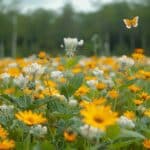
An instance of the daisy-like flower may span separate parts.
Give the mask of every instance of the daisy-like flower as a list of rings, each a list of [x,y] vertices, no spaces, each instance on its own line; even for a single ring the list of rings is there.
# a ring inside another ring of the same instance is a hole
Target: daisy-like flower
[[[17,119],[23,122],[28,125],[32,125],[41,124],[47,122],[47,119],[45,117],[44,118],[42,114],[38,114],[33,112],[30,110],[29,111],[25,111],[16,113],[15,115]]]
[[[148,116],[149,118],[150,116],[150,108],[148,111],[147,109],[144,113],[144,115]]]
[[[116,90],[112,90],[108,92],[108,96],[113,99],[114,99],[118,98],[119,94]]]
[[[42,59],[46,58],[46,53],[44,51],[40,51],[38,55],[39,58]]]
[[[0,139],[5,139],[7,137],[8,133],[0,124]]]
[[[140,89],[138,86],[137,86],[133,84],[134,85],[132,85],[128,87],[130,91],[135,93],[141,90]]]
[[[134,117],[136,117],[134,112],[132,111],[126,111],[124,114],[125,118],[126,116],[127,118],[132,120],[136,118]]]
[[[150,149],[150,139],[145,139],[143,143],[144,147],[148,149]]]
[[[90,104],[92,105],[87,105],[85,108],[80,111],[80,112],[83,117],[83,122],[96,128],[98,128],[103,131],[105,131],[105,130],[108,126],[112,125],[116,122],[117,118],[117,114],[116,112],[112,112],[110,107],[108,106],[104,106],[100,105],[98,106],[94,105]]]
[[[65,131],[64,132],[64,137],[66,141],[71,142],[75,141],[77,136],[77,134],[71,130],[67,130]]]
[[[108,87],[105,85],[107,84],[100,82],[98,83],[97,83],[96,87],[98,90],[102,90]]]
[[[7,150],[11,149],[15,147],[15,144],[13,140],[2,140],[4,141],[0,141],[0,150]]]
[[[88,93],[89,93],[90,89],[87,87],[83,85],[84,86],[82,86],[75,92],[75,96],[82,96]]]

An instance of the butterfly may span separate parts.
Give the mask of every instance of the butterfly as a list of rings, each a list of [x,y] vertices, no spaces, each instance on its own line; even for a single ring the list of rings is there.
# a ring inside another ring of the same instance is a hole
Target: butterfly
[[[138,26],[138,22],[139,18],[138,16],[133,17],[135,18],[129,19],[123,19],[124,25],[125,23],[126,28],[130,29],[132,27],[137,27]]]

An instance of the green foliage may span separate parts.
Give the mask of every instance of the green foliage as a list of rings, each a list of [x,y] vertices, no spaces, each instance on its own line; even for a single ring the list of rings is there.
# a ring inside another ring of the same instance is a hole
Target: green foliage
[[[83,74],[79,74],[75,75],[68,80],[67,83],[60,86],[60,90],[61,94],[65,95],[67,98],[71,97],[74,93],[81,85],[83,81]]]

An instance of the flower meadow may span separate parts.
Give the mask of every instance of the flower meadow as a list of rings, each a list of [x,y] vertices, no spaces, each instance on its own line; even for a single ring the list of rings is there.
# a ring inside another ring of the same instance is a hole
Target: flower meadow
[[[103,56],[99,57],[95,56],[91,57],[73,55],[77,47],[83,45],[84,41],[70,38],[64,38],[64,45],[67,56],[53,57],[43,51],[38,54],[25,58],[11,59],[13,58],[5,58],[0,60],[0,150],[16,149],[17,150],[80,150],[141,150],[150,149],[150,63],[150,58],[144,55],[144,49],[136,49],[131,56],[122,56],[118,57],[114,56],[108,57]]]

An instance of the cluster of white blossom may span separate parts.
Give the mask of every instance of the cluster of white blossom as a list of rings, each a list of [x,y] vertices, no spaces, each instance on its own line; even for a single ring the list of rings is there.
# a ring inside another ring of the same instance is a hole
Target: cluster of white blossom
[[[135,63],[133,59],[128,57],[125,55],[124,55],[118,59],[118,61],[121,65],[121,67],[124,67],[129,66],[129,67],[134,65]]]
[[[77,48],[77,46],[82,46],[84,42],[83,40],[78,41],[78,39],[77,38],[73,38],[67,37],[69,38],[64,38],[64,43],[66,54],[66,55],[70,57],[73,56]]]
[[[31,134],[37,137],[43,137],[46,133],[47,135],[47,127],[45,126],[43,126],[39,124],[40,125],[32,126],[30,129],[30,134]]]
[[[7,73],[3,73],[1,74],[0,75],[0,79],[1,79],[6,83],[8,83],[10,78],[10,75]]]
[[[91,139],[102,136],[104,133],[104,132],[97,128],[90,126],[86,124],[80,127],[80,132],[82,136],[87,138]]]
[[[36,63],[32,63],[32,64],[27,66],[23,68],[23,72],[25,72],[26,74],[37,75],[35,74],[39,75],[43,74],[45,70],[45,67],[42,67],[40,64]]]
[[[23,76],[21,73],[19,76],[13,79],[14,84],[20,87],[21,88],[25,87],[27,85],[28,81],[28,77],[27,76]]]
[[[63,77],[63,73],[60,71],[52,71],[51,74],[51,78],[59,79]]]
[[[131,120],[124,116],[122,116],[117,120],[119,121],[117,121],[120,126],[126,128],[134,128],[135,126],[135,125],[132,120]]]

